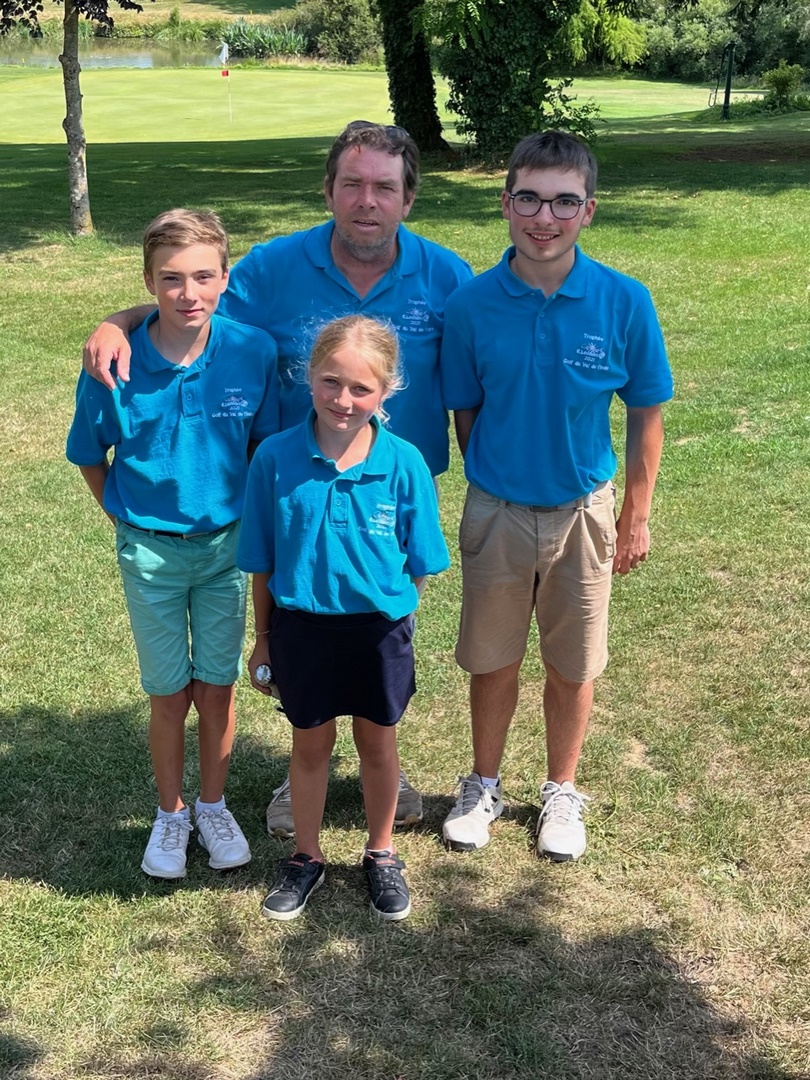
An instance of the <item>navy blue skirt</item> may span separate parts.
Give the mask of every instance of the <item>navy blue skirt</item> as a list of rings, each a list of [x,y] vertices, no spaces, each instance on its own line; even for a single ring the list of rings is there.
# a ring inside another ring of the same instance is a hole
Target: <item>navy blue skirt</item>
[[[346,615],[318,615],[290,609],[275,608],[271,617],[269,641],[271,664],[284,711],[295,728],[314,728],[338,716],[359,716],[381,726],[393,726],[399,721],[416,690],[413,648],[414,619],[411,614],[393,622],[378,613]]]

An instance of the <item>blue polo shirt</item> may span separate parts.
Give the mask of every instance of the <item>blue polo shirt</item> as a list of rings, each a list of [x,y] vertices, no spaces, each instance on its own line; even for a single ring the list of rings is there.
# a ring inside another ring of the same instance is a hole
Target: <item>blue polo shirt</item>
[[[455,410],[479,408],[465,457],[466,479],[492,496],[520,504],[553,506],[580,497],[614,475],[617,463],[611,440],[609,409],[614,393],[629,407],[649,407],[670,399],[674,387],[659,323],[648,290],[637,281],[589,258],[577,247],[573,269],[557,292],[550,297],[524,283],[510,269],[511,247],[498,265],[459,289],[447,304],[441,363],[443,391],[447,407]]]
[[[204,351],[188,368],[168,361],[153,347],[147,327],[157,316],[156,312],[133,333],[130,382],[119,381],[112,392],[82,372],[76,391],[76,410],[65,450],[72,464],[88,466],[100,464],[111,447],[116,450],[104,488],[104,509],[129,524],[142,528],[187,533],[214,531],[241,518],[248,463],[248,441],[258,441],[279,431],[279,392],[275,344],[266,333],[215,316],[211,317],[209,338]]]
[[[392,621],[415,611],[419,599],[412,578],[441,572],[449,566],[448,552],[440,527],[435,487],[422,457],[412,445],[386,431],[373,417],[376,436],[367,459],[342,472],[320,452],[313,429],[314,411],[304,423],[262,442],[251,463],[236,564],[246,572],[270,574],[269,588],[278,606],[318,614],[348,614],[379,612]]]
[[[228,288],[220,304],[219,312],[240,322],[259,327],[271,334],[278,346],[282,391],[281,422],[283,430],[304,421],[312,404],[305,371],[316,335],[329,320],[352,314],[362,314],[389,321],[398,332],[406,387],[386,402],[391,431],[419,447],[434,477],[447,469],[449,460],[448,419],[441,395],[439,355],[446,298],[473,275],[469,265],[452,252],[418,236],[401,225],[397,233],[398,253],[395,263],[365,297],[361,298],[334,264],[330,248],[335,223],[331,222],[255,246],[232,268]]]

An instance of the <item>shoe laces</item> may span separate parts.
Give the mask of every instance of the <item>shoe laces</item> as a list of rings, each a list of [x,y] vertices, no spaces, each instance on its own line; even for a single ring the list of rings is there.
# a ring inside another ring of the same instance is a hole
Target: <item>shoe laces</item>
[[[540,816],[543,821],[563,825],[577,824],[582,821],[583,812],[587,811],[587,802],[591,801],[591,797],[577,791],[570,783],[566,788],[551,781],[547,781],[541,790],[544,800]]]
[[[183,817],[159,818],[159,823],[162,828],[160,838],[157,843],[157,847],[164,852],[171,852],[184,846],[187,836],[192,830],[190,819]]]
[[[213,811],[203,811],[198,818],[198,824],[201,818],[205,823],[211,827],[215,834],[217,839],[223,841],[232,841],[235,837],[232,814],[225,808]]]
[[[371,862],[367,867],[367,872],[373,876],[381,891],[392,889],[396,890],[402,887],[404,883],[400,872],[405,869],[405,864],[393,853],[374,856],[368,855],[364,857]]]
[[[399,772],[399,784],[398,789],[399,793],[409,792],[409,791],[413,790],[402,769]]]
[[[280,878],[274,887],[273,892],[296,890],[299,879],[306,873],[314,860],[305,855],[293,855],[284,860],[279,864]]]
[[[473,780],[468,776],[458,776],[458,782],[460,789],[457,806],[461,815],[465,815],[474,811],[479,803],[483,802],[485,810],[491,810],[491,794],[485,786],[478,781]]]

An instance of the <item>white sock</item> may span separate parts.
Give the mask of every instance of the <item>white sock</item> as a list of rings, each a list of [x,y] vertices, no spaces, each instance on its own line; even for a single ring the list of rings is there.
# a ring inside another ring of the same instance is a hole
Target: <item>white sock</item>
[[[211,803],[207,803],[198,798],[195,804],[195,815],[198,816],[205,811],[211,811],[215,812],[224,809],[226,805],[224,795],[217,802]]]
[[[500,777],[491,778],[493,777],[480,776],[482,786],[489,788],[494,788],[499,786],[500,781]]]
[[[180,810],[172,812],[164,811],[162,808],[158,807],[156,818],[159,819],[171,819],[179,817],[189,820],[190,818],[190,811],[187,805]]]

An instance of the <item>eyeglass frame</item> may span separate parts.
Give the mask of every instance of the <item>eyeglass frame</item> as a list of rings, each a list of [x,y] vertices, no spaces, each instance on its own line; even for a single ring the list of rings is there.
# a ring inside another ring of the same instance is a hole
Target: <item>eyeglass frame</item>
[[[535,217],[539,214],[545,204],[549,205],[552,215],[556,220],[565,221],[575,220],[581,209],[590,200],[586,198],[582,199],[569,195],[559,195],[552,199],[544,199],[529,191],[519,191],[517,192],[506,192],[507,197],[511,200],[513,209],[515,205],[514,200],[520,196],[528,196],[536,200],[539,204],[538,208],[531,214],[524,214],[515,208],[516,215],[527,219]],[[569,217],[561,217],[554,211],[554,203],[561,200],[566,200],[577,203],[577,209],[574,214]]]

